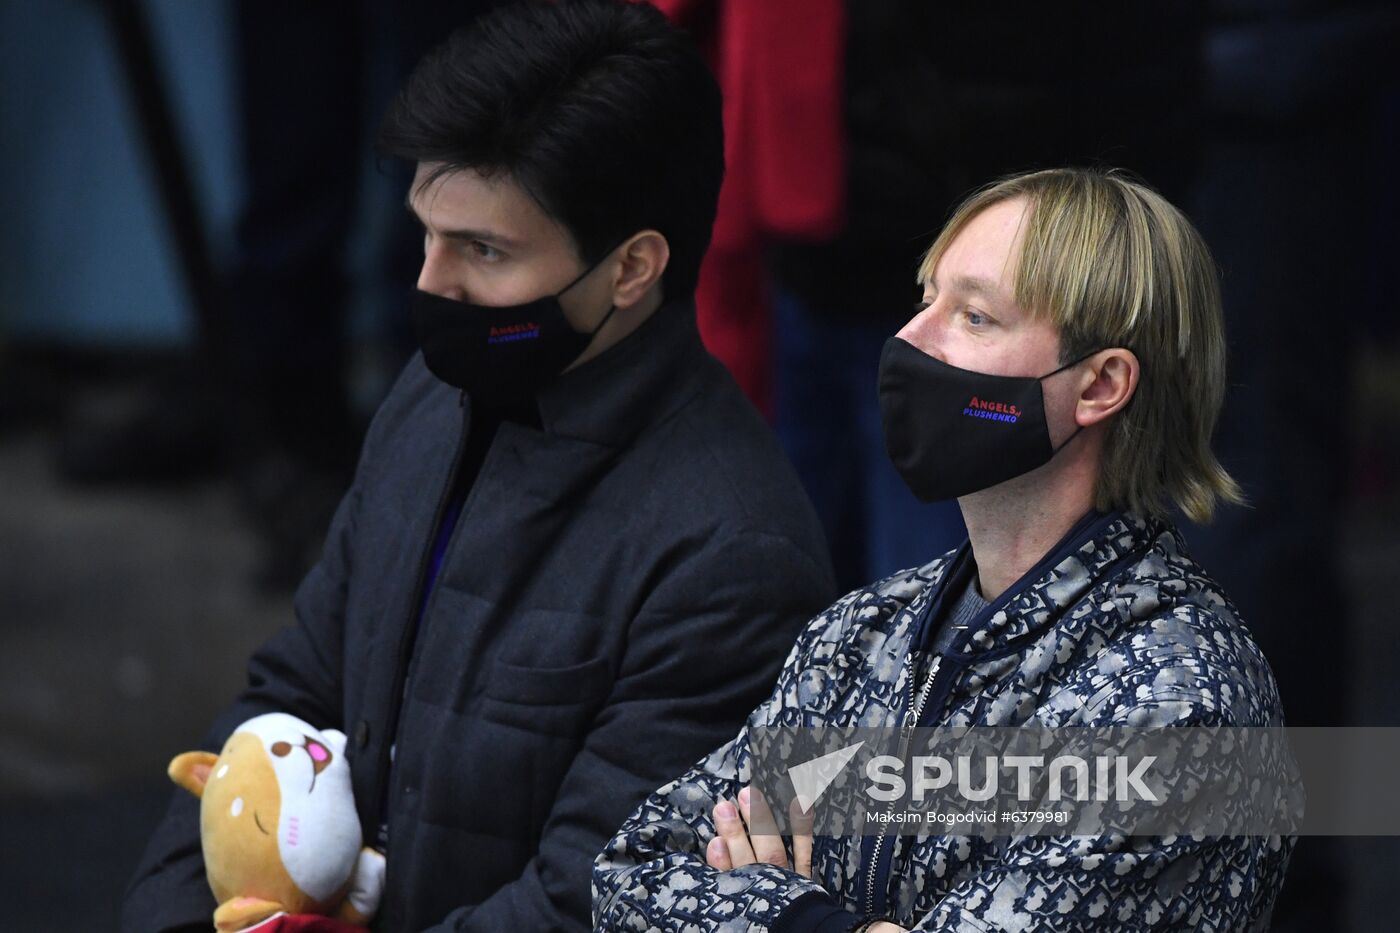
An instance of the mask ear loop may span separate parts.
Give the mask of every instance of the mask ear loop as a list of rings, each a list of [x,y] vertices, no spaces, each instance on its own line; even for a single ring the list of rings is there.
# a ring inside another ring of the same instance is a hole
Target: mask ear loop
[[[553,295],[556,299],[562,296],[599,267],[608,257],[612,253],[632,238],[629,236],[608,249],[592,264],[587,267],[573,280]]]
[[[1069,444],[1082,430],[1084,426],[1077,424],[1074,431],[1058,446],[1053,449],[1052,455],[1058,452]]]
[[[1055,370],[1040,377],[1038,377],[1038,381],[1046,379],[1063,371],[1077,365],[1087,359],[1091,356],[1108,348],[1102,347],[1091,351],[1072,361],[1061,366]]]
[[[1105,348],[1100,348],[1091,351],[1076,359],[1039,378],[1037,381],[1041,381],[1075,366],[1087,359],[1091,356]],[[1083,429],[1083,425],[1076,424],[1074,431],[1052,451],[1052,455],[1057,453],[1071,442]]]
[[[611,253],[627,242],[629,238],[622,240],[604,252],[600,258],[584,270],[573,280],[554,295],[556,301],[601,265]],[[590,338],[595,337],[617,310],[617,306],[613,303],[593,331],[589,333]]]
[[[595,337],[607,323],[617,309],[617,305],[613,304],[603,317],[595,329],[591,332],[590,337]]]
[[[567,285],[553,295],[556,299],[562,296],[598,268],[612,251],[610,249],[591,265],[584,269],[575,279],[570,281]]]

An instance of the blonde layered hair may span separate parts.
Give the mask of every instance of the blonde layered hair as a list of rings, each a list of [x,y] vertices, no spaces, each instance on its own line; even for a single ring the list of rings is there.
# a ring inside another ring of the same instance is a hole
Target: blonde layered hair
[[[920,263],[919,280],[927,282],[946,248],[971,219],[991,205],[1021,197],[1028,202],[1014,284],[1015,299],[1030,315],[1052,321],[1061,336],[1060,361],[1064,364],[1103,348],[1124,347],[1137,355],[1141,370],[1136,393],[1109,425],[1095,497],[1099,509],[1120,508],[1146,515],[1164,516],[1173,504],[1194,522],[1209,522],[1219,501],[1244,504],[1242,492],[1211,451],[1210,441],[1224,397],[1226,346],[1216,269],[1205,243],[1183,214],[1156,192],[1116,171],[1054,169],[1008,177],[977,192],[961,204]]]

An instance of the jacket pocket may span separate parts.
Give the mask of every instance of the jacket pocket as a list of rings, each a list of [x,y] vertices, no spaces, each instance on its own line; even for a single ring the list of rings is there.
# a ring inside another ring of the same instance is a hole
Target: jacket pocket
[[[497,659],[490,670],[484,692],[483,714],[488,720],[534,732],[563,736],[581,735],[607,695],[612,683],[611,664],[607,657],[599,657],[565,667],[540,667],[528,666]]]
[[[485,691],[488,696],[498,700],[530,706],[570,703],[597,696],[610,685],[611,675],[609,660],[603,656],[565,667],[557,668],[544,668],[517,664],[498,659],[492,667]]]

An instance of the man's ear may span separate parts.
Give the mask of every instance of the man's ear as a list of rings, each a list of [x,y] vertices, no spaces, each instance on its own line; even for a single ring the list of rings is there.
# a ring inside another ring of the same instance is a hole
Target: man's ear
[[[619,310],[630,307],[641,301],[655,284],[660,281],[669,261],[669,244],[662,234],[654,230],[645,230],[636,234],[622,245],[619,252],[620,262],[613,286],[612,302]]]
[[[1087,359],[1088,367],[1078,401],[1076,420],[1082,426],[1087,427],[1101,422],[1124,408],[1135,394],[1140,374],[1140,364],[1136,355],[1130,350],[1123,348],[1110,348],[1094,354]]]
[[[168,774],[174,783],[186,789],[197,797],[201,797],[218,756],[205,750],[182,753],[172,760],[167,770]]]

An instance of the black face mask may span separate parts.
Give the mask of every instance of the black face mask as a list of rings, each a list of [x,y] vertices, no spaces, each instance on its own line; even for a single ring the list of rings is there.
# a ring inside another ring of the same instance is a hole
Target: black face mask
[[[887,452],[903,479],[920,500],[928,502],[950,499],[985,489],[1028,472],[1050,461],[1058,449],[1052,446],[1046,422],[1041,381],[1083,361],[1090,353],[1041,377],[1006,377],[956,368],[926,354],[899,337],[891,337],[884,346],[879,367],[879,397]]]
[[[557,299],[597,268],[599,260],[557,293],[515,306],[487,306],[453,300],[416,289],[412,301],[413,322],[427,367],[437,378],[466,392],[475,406],[496,411],[512,408],[530,400],[580,356],[616,309],[613,305],[592,332],[577,332],[568,322]]]

